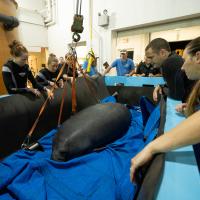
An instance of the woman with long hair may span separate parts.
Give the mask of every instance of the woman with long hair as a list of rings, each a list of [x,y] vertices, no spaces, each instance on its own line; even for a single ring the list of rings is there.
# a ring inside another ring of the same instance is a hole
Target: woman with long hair
[[[48,58],[47,67],[39,71],[39,72],[36,77],[36,79],[41,85],[45,86],[49,86],[51,87],[55,85],[57,87],[63,88],[64,82],[63,83],[63,79],[64,78],[60,77],[57,82],[56,80],[60,70],[58,67],[58,61],[57,57],[53,54],[50,54]]]

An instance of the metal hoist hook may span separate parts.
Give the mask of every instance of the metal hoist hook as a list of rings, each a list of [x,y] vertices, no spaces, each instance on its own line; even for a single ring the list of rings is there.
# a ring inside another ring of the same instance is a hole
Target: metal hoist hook
[[[72,30],[73,34],[72,38],[74,42],[78,42],[80,39],[80,34],[78,33],[82,33],[84,29],[83,24],[83,15],[81,15],[81,10],[82,0],[81,1],[79,6],[79,4],[79,0],[77,0],[76,13],[74,16],[73,21],[73,23],[71,27],[71,32]],[[80,7],[79,12],[78,9],[79,7]]]

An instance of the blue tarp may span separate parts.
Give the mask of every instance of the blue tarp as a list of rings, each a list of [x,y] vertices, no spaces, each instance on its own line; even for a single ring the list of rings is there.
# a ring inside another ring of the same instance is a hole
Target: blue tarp
[[[131,184],[129,174],[131,158],[139,152],[145,146],[143,131],[148,132],[148,138],[151,137],[151,133],[149,133],[143,125],[141,110],[137,107],[132,107],[130,111],[132,115],[132,121],[128,131],[124,136],[113,143],[108,145],[103,149],[74,159],[67,162],[57,162],[50,159],[52,143],[52,138],[56,132],[56,129],[50,132],[40,140],[40,144],[44,147],[44,151],[30,151],[20,150],[8,157],[0,163],[0,199],[5,200],[17,199],[24,200],[64,200],[62,199],[71,200],[114,200],[118,199],[123,200],[132,200],[136,192],[136,185]],[[160,115],[159,109],[157,108],[152,113],[149,119],[154,115],[154,119],[148,120],[146,126],[150,126],[150,130],[153,134],[157,128]]]

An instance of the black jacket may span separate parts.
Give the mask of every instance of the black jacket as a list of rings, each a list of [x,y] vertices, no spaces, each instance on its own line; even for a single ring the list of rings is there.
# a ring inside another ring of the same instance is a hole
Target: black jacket
[[[184,62],[182,58],[178,55],[176,54],[170,54],[168,58],[162,63],[161,68],[161,72],[166,83],[168,87],[168,92],[169,92],[168,96],[172,98],[177,100],[181,100],[184,102],[185,102],[191,90],[191,89],[195,83],[195,81],[192,81],[188,79],[184,71],[181,70],[181,68]]]
[[[40,84],[44,86],[48,86],[49,85],[49,81],[54,82],[55,82],[57,77],[59,73],[59,69],[58,69],[54,72],[49,71],[48,68],[43,68],[45,69],[40,70],[36,77],[36,79]],[[62,79],[61,76],[58,80]]]
[[[2,72],[3,80],[6,88],[9,94],[23,93],[27,93],[28,92],[27,87],[27,80],[28,80],[32,83],[33,87],[43,91],[44,87],[38,83],[37,82],[34,77],[28,65],[27,64],[22,67],[18,65],[14,62],[12,61],[8,61],[7,63],[3,65]]]

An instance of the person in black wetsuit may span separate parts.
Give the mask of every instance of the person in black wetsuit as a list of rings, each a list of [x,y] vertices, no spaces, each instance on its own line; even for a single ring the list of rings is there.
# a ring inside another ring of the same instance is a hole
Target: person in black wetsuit
[[[156,76],[161,76],[159,68],[154,67],[152,63],[151,64],[151,59],[145,57],[145,61],[143,62],[141,61],[138,66],[136,71],[136,75],[139,76],[151,77]]]
[[[2,74],[4,83],[8,93],[10,94],[25,93],[32,93],[37,96],[40,96],[40,91],[45,91],[49,94],[52,95],[49,89],[39,84],[35,79],[27,63],[28,57],[28,52],[26,48],[18,41],[14,40],[9,46],[10,48],[10,52],[13,58],[9,60],[3,65],[2,70]],[[28,79],[32,84],[32,88],[27,87],[27,83]]]
[[[181,70],[184,61],[183,60],[180,56],[176,54],[172,54],[171,51],[169,44],[165,39],[161,38],[156,38],[149,43],[145,50],[145,54],[147,58],[151,59],[154,64],[156,65],[156,67],[160,68],[162,74],[168,88],[168,96],[172,98],[177,100],[181,100],[184,102],[187,98],[191,89],[195,83],[195,81],[192,81],[187,78],[184,71]],[[153,94],[153,98],[156,102],[158,98],[158,93],[162,93],[162,89],[161,86],[156,86],[154,91]]]
[[[58,67],[58,60],[54,54],[50,54],[48,59],[47,68],[40,70],[36,77],[36,79],[41,85],[46,86],[54,86],[55,82],[60,70]],[[56,86],[63,88],[63,84],[64,85],[62,76],[61,76],[56,83]]]
[[[61,68],[62,66],[65,62],[64,58],[61,56],[60,58],[59,56],[59,61],[58,68]]]
[[[74,59],[73,61],[74,57],[73,54],[69,53],[68,52],[65,56],[65,66],[63,72],[63,76],[64,80],[68,80],[72,81],[73,73],[73,69],[72,67],[73,63]],[[78,77],[78,72],[76,67],[75,70],[75,77]]]

